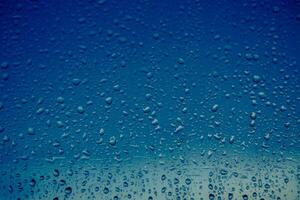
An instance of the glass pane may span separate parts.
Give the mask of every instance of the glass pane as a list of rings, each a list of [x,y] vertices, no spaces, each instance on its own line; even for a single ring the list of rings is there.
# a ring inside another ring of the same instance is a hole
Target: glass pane
[[[146,200],[294,200],[300,199],[300,100],[299,64],[300,60],[300,0],[284,1],[259,0],[250,1],[168,0],[52,0],[1,0],[0,5],[0,110],[0,199],[48,199],[53,200],[80,199],[121,200],[127,199]]]

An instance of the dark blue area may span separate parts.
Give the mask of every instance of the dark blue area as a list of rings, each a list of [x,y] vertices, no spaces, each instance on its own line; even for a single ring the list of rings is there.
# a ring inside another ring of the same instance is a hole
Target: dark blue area
[[[127,160],[138,160],[138,156],[153,158],[163,157],[168,159],[181,155],[186,159],[193,155],[210,156],[211,151],[215,157],[233,153],[244,153],[254,157],[276,157],[287,158],[299,156],[300,92],[299,88],[300,36],[300,2],[296,0],[286,1],[236,1],[168,0],[162,1],[140,0],[115,0],[63,1],[22,0],[18,1],[0,1],[0,170],[7,174],[6,167],[41,166],[57,157],[63,157],[66,163],[101,159],[108,163],[120,163]]]

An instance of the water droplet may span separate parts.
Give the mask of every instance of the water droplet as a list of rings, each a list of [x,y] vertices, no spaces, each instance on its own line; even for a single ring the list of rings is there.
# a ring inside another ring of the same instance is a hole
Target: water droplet
[[[70,187],[66,187],[65,190],[65,194],[70,195],[72,192],[72,188]]]
[[[117,142],[115,136],[111,136],[109,140],[109,144],[112,146],[115,146]]]
[[[218,110],[219,106],[220,105],[216,104],[212,106],[211,110],[212,112],[216,112]]]

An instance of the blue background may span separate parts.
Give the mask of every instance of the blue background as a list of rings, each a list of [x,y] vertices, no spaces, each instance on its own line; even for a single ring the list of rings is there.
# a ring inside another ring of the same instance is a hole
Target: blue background
[[[89,161],[100,159],[107,163],[120,163],[127,160],[134,161],[140,157],[157,159],[162,155],[167,159],[180,155],[187,158],[194,153],[206,157],[210,150],[216,158],[225,152],[249,155],[253,157],[263,156],[299,157],[299,99],[300,5],[299,1],[216,1],[188,0],[184,1],[168,0],[163,1],[133,0],[45,1],[41,0],[7,1],[2,0],[0,4],[0,103],[0,170],[7,174],[7,165],[11,168],[23,166],[31,167],[44,166],[56,157],[63,157],[65,163],[75,163],[82,159]],[[256,112],[255,125],[251,126],[250,112]],[[116,139],[116,145],[112,145],[108,142],[113,135]],[[218,110],[214,112],[211,107],[218,104]],[[104,136],[99,135],[100,128],[104,128]],[[112,104],[106,102],[107,97],[112,97]],[[58,102],[57,97],[63,97],[64,102]],[[174,131],[180,126],[185,127],[180,131]],[[78,110],[80,105],[83,109],[82,113]]]

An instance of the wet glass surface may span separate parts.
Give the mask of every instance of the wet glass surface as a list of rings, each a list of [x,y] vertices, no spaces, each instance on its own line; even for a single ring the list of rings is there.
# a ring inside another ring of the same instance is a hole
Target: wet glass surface
[[[0,167],[0,199],[47,199],[51,200],[80,199],[121,200],[125,199],[148,200],[252,200],[300,200],[300,111],[299,107],[300,93],[299,85],[300,39],[300,0],[278,1],[265,0],[261,1],[155,0],[89,0],[85,1],[1,0],[0,5]]]

